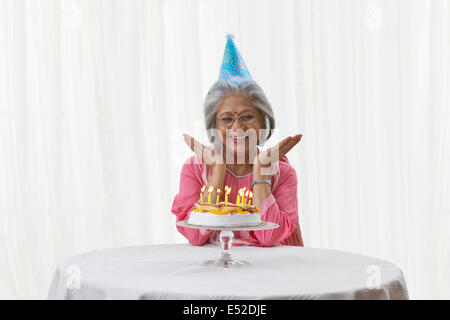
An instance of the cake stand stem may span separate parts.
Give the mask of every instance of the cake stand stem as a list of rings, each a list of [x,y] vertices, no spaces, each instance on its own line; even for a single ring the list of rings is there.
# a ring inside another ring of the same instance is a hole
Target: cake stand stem
[[[231,253],[230,253],[232,246],[234,235],[233,231],[222,230],[219,235],[219,240],[221,244],[221,257],[217,260],[209,260],[203,261],[203,264],[210,265],[227,268],[232,267],[248,266],[249,264],[248,262],[239,260],[235,260],[231,258]]]
[[[227,265],[228,264],[232,261],[231,256],[230,250],[232,246],[233,238],[234,240],[234,235],[233,231],[226,231],[222,230],[219,235],[219,239],[222,247],[221,254],[221,259],[223,263],[223,264]]]

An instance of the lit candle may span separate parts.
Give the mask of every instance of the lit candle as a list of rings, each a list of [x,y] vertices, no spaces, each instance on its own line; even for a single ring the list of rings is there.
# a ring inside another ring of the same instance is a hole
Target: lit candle
[[[225,205],[229,204],[228,203],[228,195],[231,191],[231,188],[227,186],[225,186],[225,192],[226,190],[225,195]]]
[[[240,196],[240,204],[243,205],[244,203],[244,191],[245,187],[240,189],[239,190],[238,192]]]
[[[249,196],[249,191],[248,189],[245,193],[244,204],[247,204],[248,194]]]
[[[211,192],[213,191],[214,187],[212,186],[211,185],[208,189],[208,204],[211,204]]]
[[[252,193],[250,190],[249,197],[249,201],[248,205],[251,206],[252,197]]]
[[[205,185],[201,188],[200,199],[200,204],[203,204],[203,193],[206,187]]]
[[[245,204],[245,200],[244,196],[246,187],[243,187],[241,190],[240,194],[241,196],[241,203],[244,204]]]
[[[219,204],[219,200],[221,191],[218,187],[217,189],[217,193],[216,204],[217,206]]]
[[[238,191],[236,205],[238,205],[239,207],[240,203],[240,198],[241,190],[243,189],[239,189]]]

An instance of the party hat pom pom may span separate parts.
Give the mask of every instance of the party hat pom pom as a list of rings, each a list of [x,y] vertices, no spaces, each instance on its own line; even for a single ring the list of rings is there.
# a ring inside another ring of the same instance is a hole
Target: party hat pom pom
[[[232,40],[234,37],[234,35],[230,33],[227,33],[226,37],[228,38],[226,39]]]

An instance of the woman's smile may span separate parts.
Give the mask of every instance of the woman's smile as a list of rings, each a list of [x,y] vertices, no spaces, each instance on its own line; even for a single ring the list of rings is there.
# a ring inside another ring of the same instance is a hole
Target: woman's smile
[[[248,140],[248,136],[242,135],[231,135],[229,138],[234,144],[238,144],[247,143],[249,139]]]

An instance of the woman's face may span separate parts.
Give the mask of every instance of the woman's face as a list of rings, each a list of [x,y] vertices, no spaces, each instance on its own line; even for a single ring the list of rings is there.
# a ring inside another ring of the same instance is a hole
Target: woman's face
[[[225,97],[222,101],[216,113],[216,119],[217,127],[221,134],[222,143],[226,149],[231,150],[236,154],[245,152],[247,156],[250,150],[254,150],[258,141],[259,131],[262,126],[262,118],[260,113],[256,107],[254,107],[252,99],[239,94],[232,94]]]

